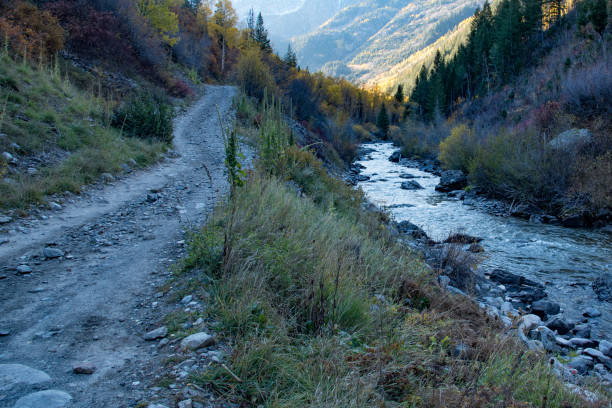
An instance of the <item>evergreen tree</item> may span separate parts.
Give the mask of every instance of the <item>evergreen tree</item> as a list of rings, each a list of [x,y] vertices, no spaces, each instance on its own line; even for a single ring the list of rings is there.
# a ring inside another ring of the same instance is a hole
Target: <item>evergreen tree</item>
[[[250,41],[254,41],[255,39],[255,19],[254,10],[251,8],[248,13],[247,20],[247,27],[248,37]]]
[[[383,136],[384,139],[386,139],[388,135],[390,124],[389,117],[386,108],[385,104],[383,103],[379,112],[376,123],[378,128]]]
[[[284,58],[284,62],[289,66],[295,68],[297,67],[297,57],[290,44],[289,43],[287,52]]]
[[[401,105],[404,101],[404,88],[402,84],[399,84],[397,88],[397,90],[394,96],[395,101],[397,105]]]
[[[272,48],[268,36],[268,32],[265,27],[263,18],[261,13],[259,13],[257,19],[254,35],[255,42],[260,46],[261,50],[267,53],[272,53]]]

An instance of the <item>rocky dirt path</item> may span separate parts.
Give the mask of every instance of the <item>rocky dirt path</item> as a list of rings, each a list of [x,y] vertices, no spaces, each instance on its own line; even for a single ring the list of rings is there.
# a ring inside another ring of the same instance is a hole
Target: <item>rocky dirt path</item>
[[[30,408],[83,407],[130,407],[150,397],[151,367],[159,366],[163,354],[158,345],[144,340],[143,335],[163,316],[167,301],[156,289],[170,278],[168,269],[183,253],[185,229],[202,223],[216,201],[225,194],[224,149],[215,106],[218,105],[224,120],[230,115],[234,87],[206,87],[205,95],[175,123],[175,145],[180,157],[115,183],[65,208],[30,231],[0,238],[6,243],[0,247],[0,384],[0,407]],[[75,364],[87,372],[92,364],[95,368],[92,374],[75,374]]]

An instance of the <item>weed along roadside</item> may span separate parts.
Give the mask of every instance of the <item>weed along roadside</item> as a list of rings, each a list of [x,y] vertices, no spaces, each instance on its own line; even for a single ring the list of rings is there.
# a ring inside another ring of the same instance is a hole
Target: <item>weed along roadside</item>
[[[603,399],[588,402],[582,394],[570,391],[552,372],[546,357],[524,348],[518,339],[470,299],[444,291],[416,251],[398,240],[398,233],[385,213],[372,210],[362,193],[329,175],[322,161],[293,141],[282,105],[271,100],[259,104],[242,97],[238,106],[238,133],[245,143],[257,145],[259,156],[253,170],[245,174],[237,172],[231,132],[226,140],[228,174],[233,185],[229,200],[218,208],[205,225],[191,236],[188,254],[177,270],[171,285],[176,299],[183,299],[182,308],[194,298],[207,300],[205,309],[197,312],[185,308],[166,317],[169,332],[186,344],[180,360],[208,359],[208,367],[187,372],[182,379],[172,379],[174,388],[184,386],[183,394],[213,395],[218,403],[277,407],[322,406],[329,407],[374,406],[420,407],[531,406],[561,407],[576,406],[606,406]],[[261,119],[258,129],[252,127],[254,117]],[[194,349],[187,345],[206,339]],[[198,319],[198,328],[189,324]],[[201,332],[202,323],[208,331]]]

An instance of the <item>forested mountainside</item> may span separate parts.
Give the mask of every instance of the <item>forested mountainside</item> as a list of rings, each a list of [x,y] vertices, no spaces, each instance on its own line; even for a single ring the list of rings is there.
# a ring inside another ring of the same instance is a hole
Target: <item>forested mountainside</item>
[[[404,126],[406,133],[403,138],[406,151],[438,154],[445,168],[466,171],[473,186],[490,195],[521,204],[515,212],[522,217],[544,212],[555,215],[566,225],[581,226],[605,223],[612,205],[609,177],[612,172],[610,107],[612,103],[612,74],[610,70],[610,28],[609,2],[602,0],[585,0],[572,5],[561,2],[543,3],[537,0],[503,0],[493,7],[487,3],[471,20],[466,40],[451,52],[436,52],[431,69],[424,63],[414,83],[407,85],[412,88],[407,109],[411,118]],[[524,208],[541,209],[527,212]]]
[[[293,38],[310,33],[328,20],[345,7],[358,2],[359,0],[305,0],[274,1],[270,2],[259,0],[239,0],[235,2],[240,18],[246,21],[249,12],[252,8],[256,13],[261,12],[267,24],[273,45],[280,50],[284,50]]]
[[[437,2],[397,0],[390,1],[370,0],[356,3],[345,8],[314,31],[301,37],[294,39],[293,43],[301,64],[313,70],[322,69],[326,74],[341,75],[358,82],[366,82],[387,71],[424,47],[434,42],[470,15],[481,2],[476,0],[450,0]]]

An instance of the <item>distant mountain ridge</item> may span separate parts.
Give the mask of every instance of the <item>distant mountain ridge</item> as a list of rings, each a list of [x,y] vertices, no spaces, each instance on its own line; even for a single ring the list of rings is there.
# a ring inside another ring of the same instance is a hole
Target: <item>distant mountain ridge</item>
[[[273,0],[236,0],[235,4],[242,18],[246,18],[249,9],[253,8],[256,12],[261,11],[275,47],[282,53],[289,42],[293,45],[300,65],[312,71],[320,70],[329,75],[344,77],[352,81],[369,86],[379,85],[384,91],[403,81],[410,86],[421,63],[433,59],[432,51],[427,52],[428,57],[424,58],[423,51],[443,37],[448,34],[455,43],[464,36],[453,33],[462,22],[464,26],[475,10],[484,0]],[[418,60],[418,67],[413,68]]]

